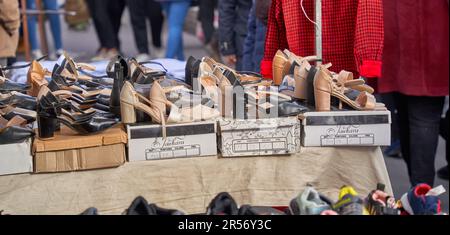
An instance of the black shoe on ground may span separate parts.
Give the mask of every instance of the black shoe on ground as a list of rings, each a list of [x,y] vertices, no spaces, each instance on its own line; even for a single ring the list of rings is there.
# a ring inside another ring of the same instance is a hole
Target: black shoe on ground
[[[445,180],[449,180],[449,173],[448,166],[444,166],[446,167],[443,167],[437,171],[437,173],[438,177]]]

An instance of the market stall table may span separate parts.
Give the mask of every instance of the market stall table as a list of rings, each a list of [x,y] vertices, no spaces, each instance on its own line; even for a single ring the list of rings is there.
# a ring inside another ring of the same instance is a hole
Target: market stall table
[[[97,207],[100,214],[120,214],[127,208],[136,196],[142,195],[151,203],[155,203],[163,207],[179,209],[188,213],[202,213],[217,193],[225,191],[230,193],[239,204],[286,206],[309,182],[320,192],[336,201],[340,186],[351,185],[364,197],[380,183],[386,184],[386,192],[392,195],[392,189],[382,153],[379,147],[360,147],[314,148],[302,148],[302,152],[291,156],[228,158],[207,157],[163,160],[127,163],[123,166],[116,168],[78,172],[43,174],[28,174],[0,176],[0,210],[10,214],[78,214],[90,207]]]

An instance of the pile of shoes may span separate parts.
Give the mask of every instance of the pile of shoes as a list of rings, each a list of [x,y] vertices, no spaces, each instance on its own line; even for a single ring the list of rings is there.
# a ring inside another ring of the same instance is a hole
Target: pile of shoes
[[[386,110],[385,105],[381,103],[377,103],[373,95],[374,89],[366,84],[364,78],[354,79],[353,73],[343,70],[338,73],[331,72],[329,68],[333,65],[329,64],[314,65],[311,63],[319,60],[316,56],[301,57],[296,55],[288,50],[283,51],[279,50],[273,59],[273,73],[274,83],[280,85],[280,92],[288,95],[296,99],[303,101],[305,105],[315,111],[348,110]]]
[[[198,94],[191,90],[188,85],[166,78],[166,70],[163,65],[153,61],[147,61],[139,63],[133,58],[128,59],[118,56],[110,60],[106,68],[106,74],[99,76],[92,73],[97,70],[94,66],[83,63],[76,63],[68,54],[63,53],[54,66],[51,72],[43,68],[39,61],[44,58],[33,61],[26,65],[13,67],[1,68],[0,85],[0,143],[18,143],[34,135],[33,124],[37,120],[38,135],[39,139],[51,139],[60,128],[61,124],[83,135],[94,134],[105,130],[120,122],[127,124],[142,122],[151,122],[156,124],[177,123],[186,123],[212,119],[221,116],[210,97]],[[16,83],[6,78],[6,71],[18,68],[29,67],[27,75],[27,84]],[[161,66],[161,70],[151,69],[143,65],[156,63]]]
[[[207,208],[205,213],[195,215],[442,215],[441,206],[441,200],[437,197],[445,191],[442,186],[437,187],[433,189],[428,185],[424,184],[419,184],[406,193],[398,200],[384,192],[384,184],[378,184],[376,189],[369,193],[367,197],[363,199],[358,194],[351,186],[343,186],[340,191],[338,201],[334,202],[319,192],[311,186],[307,186],[301,193],[290,202],[289,206],[281,207],[242,205],[240,207],[230,194],[225,192],[220,193],[212,199]],[[121,215],[186,215],[182,211],[174,209],[167,209],[159,207],[155,204],[149,204],[142,196],[138,196],[131,204]],[[81,215],[98,215],[98,209],[91,207],[84,211]]]
[[[20,143],[34,136],[34,132],[32,128],[33,123],[36,119],[36,99],[28,95],[24,94],[31,87],[28,85],[14,82],[6,78],[6,72],[17,67],[0,67],[0,144],[7,144]]]
[[[307,111],[307,108],[300,103],[300,100],[293,99],[293,97],[280,93],[278,87],[274,86],[272,80],[265,79],[259,74],[252,72],[240,71],[236,71],[226,65],[219,63],[208,57],[203,57],[201,60],[191,57],[187,61],[185,73],[186,82],[191,85],[194,92],[204,94],[210,97],[214,102],[215,107],[219,108],[221,112],[221,116],[237,119],[257,119],[279,117],[296,116],[301,113]]]

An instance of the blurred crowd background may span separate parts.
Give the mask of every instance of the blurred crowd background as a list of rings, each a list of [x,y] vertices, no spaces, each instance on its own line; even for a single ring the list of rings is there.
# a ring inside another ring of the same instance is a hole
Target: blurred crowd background
[[[192,55],[198,58],[207,55],[240,71],[249,71],[260,72],[261,62],[264,56],[266,33],[269,18],[269,10],[275,0],[95,0],[2,0],[0,4],[0,65],[4,66],[28,59],[36,59],[46,55],[52,60],[56,60],[65,50],[80,62],[108,60],[119,54],[142,61],[158,58],[172,58],[184,61]],[[448,188],[448,144],[446,140],[448,133],[448,82],[449,78],[448,59],[448,0],[421,0],[415,1],[393,0],[384,2],[385,25],[385,39],[401,40],[398,33],[386,34],[390,22],[399,22],[397,26],[402,31],[408,30],[395,11],[385,11],[394,8],[390,5],[407,8],[419,18],[424,17],[419,26],[409,23],[411,27],[421,28],[428,38],[420,43],[423,58],[409,57],[411,64],[398,69],[408,75],[393,79],[403,83],[402,89],[393,92],[379,95],[381,99],[393,113],[392,145],[383,151],[387,157],[387,165],[395,190],[403,192],[418,180],[432,184],[445,182]],[[14,11],[19,9],[26,18],[26,26],[16,15]],[[409,91],[405,89],[411,87],[412,81],[423,82],[422,86]],[[401,50],[408,50],[407,46],[393,50],[391,56]],[[418,37],[412,33],[405,40],[413,40]],[[382,62],[399,59],[393,56]],[[392,45],[386,43],[384,53]],[[434,57],[436,61],[431,61],[424,58]],[[394,69],[396,62],[389,61]],[[26,47],[30,53],[27,59]],[[432,10],[433,14],[424,14]],[[19,28],[18,35],[13,34]],[[440,179],[435,178],[436,171]],[[16,50],[15,41],[19,42]]]

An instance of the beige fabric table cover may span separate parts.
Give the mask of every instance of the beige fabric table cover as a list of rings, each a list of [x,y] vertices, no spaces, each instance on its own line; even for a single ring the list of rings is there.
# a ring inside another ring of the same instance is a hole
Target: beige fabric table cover
[[[127,163],[119,168],[63,173],[41,174],[28,174],[0,176],[0,210],[10,214],[78,214],[92,206],[98,208],[100,214],[120,214],[132,201],[137,195],[142,195],[149,201],[164,207],[180,209],[188,213],[203,213],[212,198],[219,192],[227,191],[241,204],[285,206],[309,183],[316,187],[319,191],[335,200],[342,185],[352,185],[362,196],[366,196],[380,182],[386,184],[386,191],[392,195],[392,189],[383,157],[379,147],[340,147],[338,148],[302,148],[300,153],[290,156],[253,157],[239,158],[224,158],[210,157],[175,159]]]

